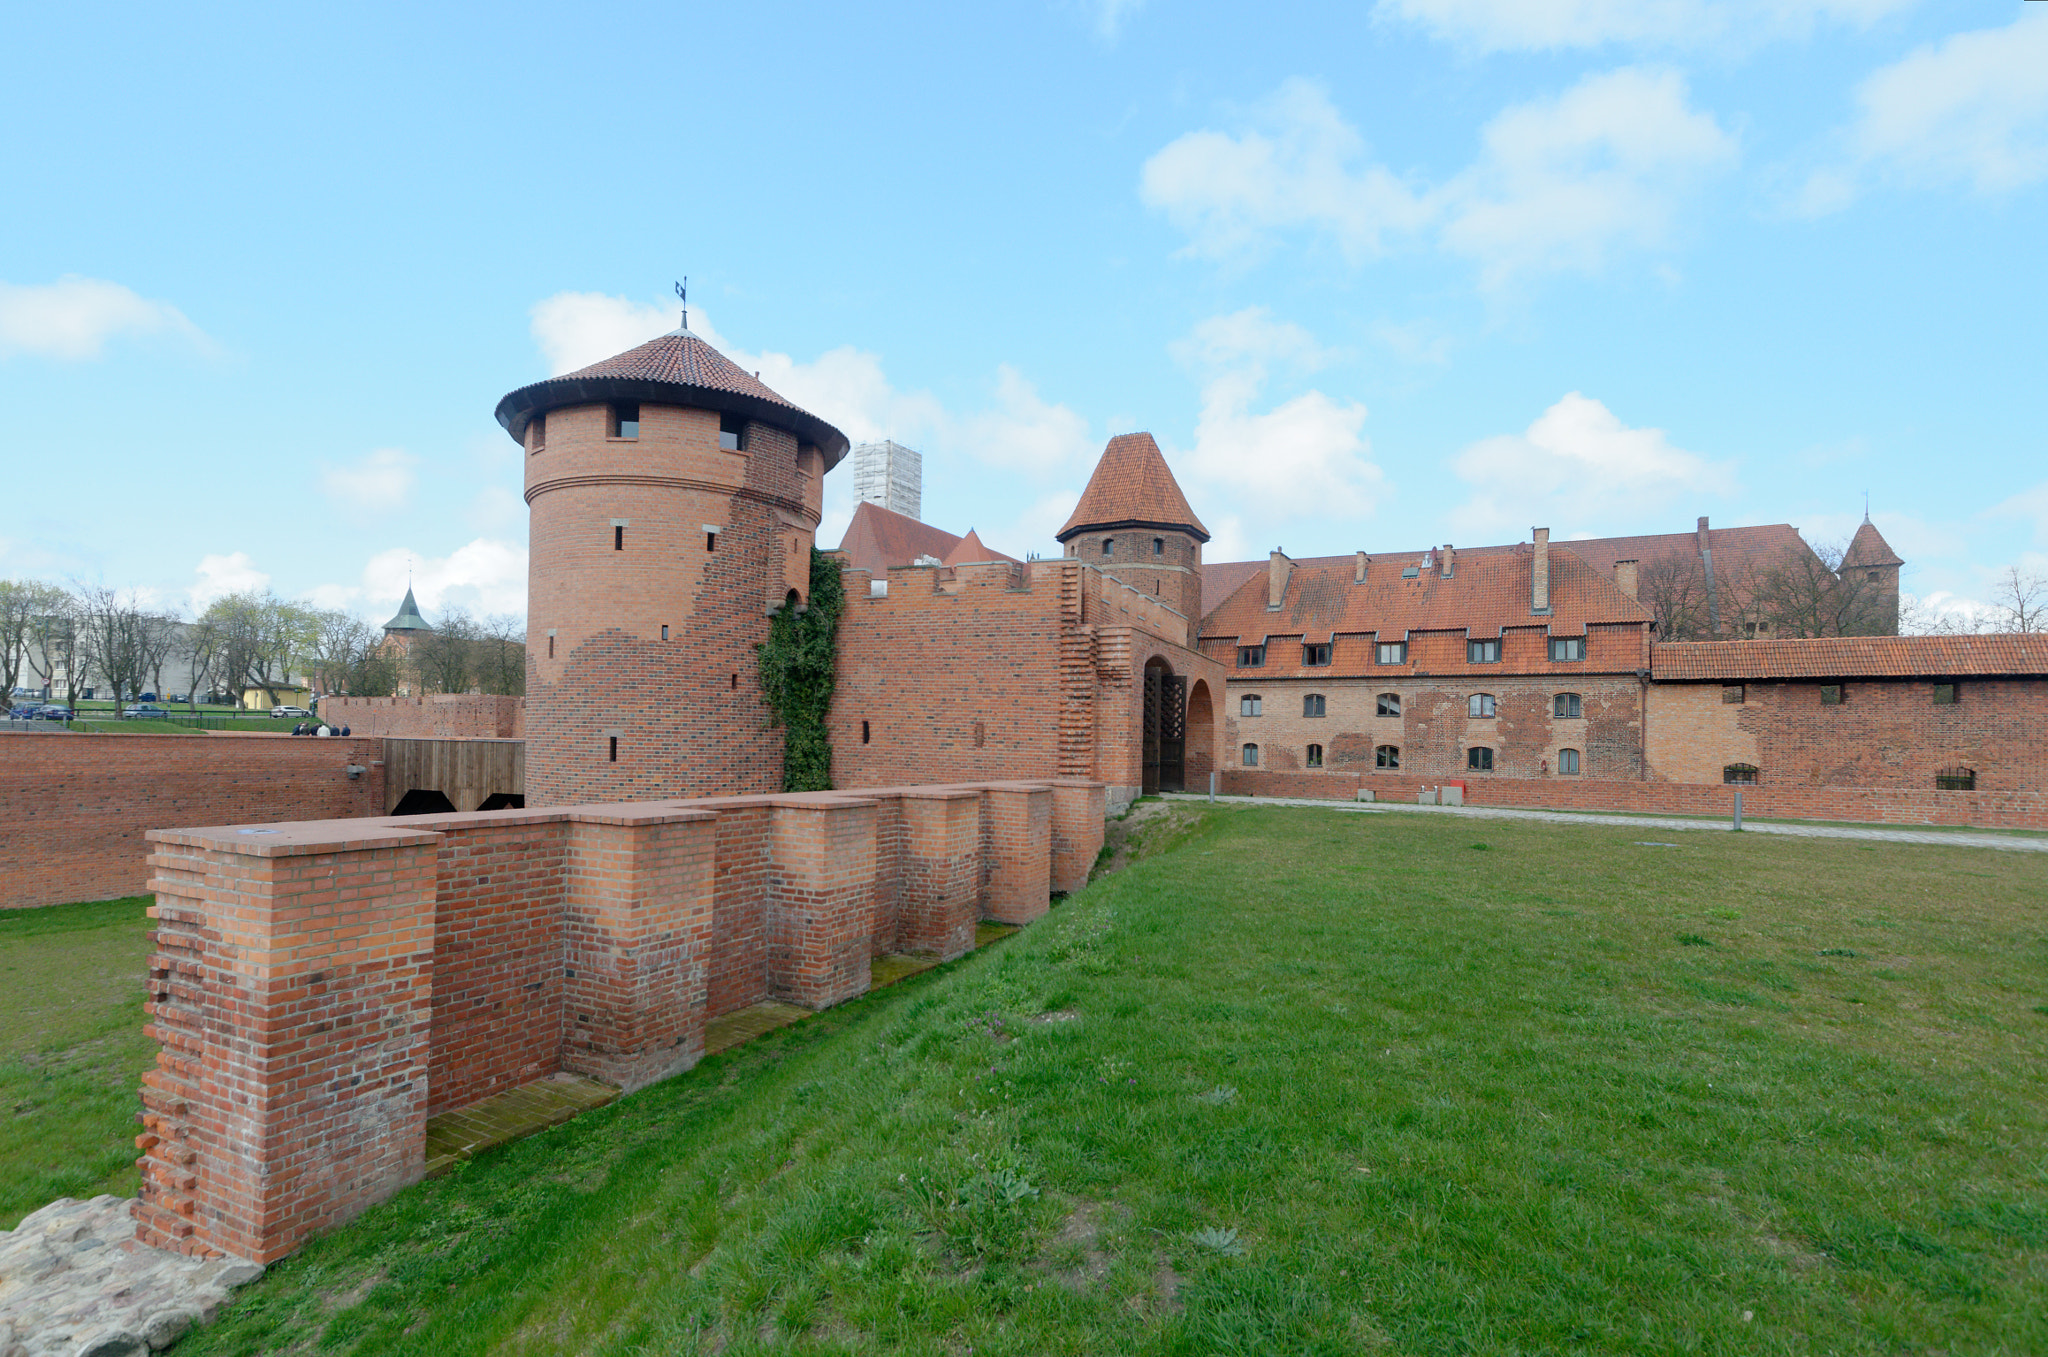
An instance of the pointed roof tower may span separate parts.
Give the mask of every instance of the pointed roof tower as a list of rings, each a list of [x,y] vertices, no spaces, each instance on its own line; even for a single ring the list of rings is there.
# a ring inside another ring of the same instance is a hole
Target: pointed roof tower
[[[383,625],[387,635],[395,632],[425,632],[430,633],[434,630],[419,612],[412,589],[409,585],[397,615]]]
[[[1900,566],[1904,564],[1867,517],[1855,532],[1844,554],[1842,566],[1858,568]]]
[[[850,442],[837,428],[788,401],[685,327],[590,366],[517,389],[500,400],[494,415],[514,440],[523,442],[531,419],[554,408],[622,400],[685,406],[734,414],[780,428],[821,449],[828,471],[844,457]]]
[[[998,561],[1014,562],[1015,559],[984,545],[971,527],[969,533],[958,541],[942,559],[942,565],[950,567],[965,564]]]
[[[1110,440],[1074,512],[1055,538],[1063,543],[1083,532],[1131,527],[1170,529],[1187,533],[1206,543],[1210,536],[1189,505],[1150,433],[1141,432],[1115,436]]]

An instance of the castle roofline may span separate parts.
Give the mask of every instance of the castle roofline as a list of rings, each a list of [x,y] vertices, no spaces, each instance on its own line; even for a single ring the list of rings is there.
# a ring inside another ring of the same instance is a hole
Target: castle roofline
[[[625,400],[713,410],[755,420],[782,429],[820,449],[828,471],[842,460],[851,445],[845,434],[822,419],[794,405],[689,330],[683,328],[580,370],[515,389],[500,399],[494,417],[514,440],[523,444],[531,419],[556,408]]]
[[[1151,434],[1142,432],[1111,437],[1076,507],[1056,538],[1061,544],[1084,532],[1130,527],[1152,528],[1186,533],[1205,543],[1211,536],[1193,512]]]

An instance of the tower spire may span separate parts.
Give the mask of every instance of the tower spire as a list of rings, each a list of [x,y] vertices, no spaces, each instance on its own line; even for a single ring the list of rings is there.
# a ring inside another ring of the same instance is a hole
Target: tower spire
[[[674,288],[676,294],[682,303],[681,316],[681,327],[684,331],[688,331],[687,294],[687,275],[681,280],[675,283]]]

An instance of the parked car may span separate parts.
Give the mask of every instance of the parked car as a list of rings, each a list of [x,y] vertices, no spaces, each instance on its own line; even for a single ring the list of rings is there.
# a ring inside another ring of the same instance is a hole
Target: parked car
[[[73,714],[70,708],[62,704],[47,704],[36,709],[35,714],[36,719],[67,721],[72,719]]]
[[[36,718],[37,708],[33,705],[19,705],[10,709],[8,713],[9,719],[20,720],[31,720]]]
[[[306,708],[288,705],[280,705],[272,708],[270,713],[273,719],[303,719],[311,717],[312,713]]]
[[[148,702],[144,702],[129,706],[122,711],[122,719],[168,719],[172,714],[165,709]]]

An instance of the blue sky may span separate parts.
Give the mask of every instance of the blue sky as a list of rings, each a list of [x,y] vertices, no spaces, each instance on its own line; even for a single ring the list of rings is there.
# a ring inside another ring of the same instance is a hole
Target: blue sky
[[[490,417],[504,391],[622,349],[674,325],[671,281],[690,275],[693,327],[854,438],[893,436],[925,453],[925,518],[1015,553],[1046,551],[1109,434],[1149,428],[1215,535],[1210,560],[1523,540],[1539,524],[1564,537],[1790,520],[1818,541],[1846,539],[1864,506],[1909,564],[1907,590],[1954,608],[1988,596],[1999,568],[2048,569],[2048,397],[2041,318],[2048,313],[2048,4],[1822,0],[1411,0],[1256,8],[1143,0],[988,5],[531,7],[17,9],[0,101],[0,389],[13,423],[0,502],[0,574],[132,586],[185,608],[251,584],[384,618],[413,568],[424,606],[523,611],[526,549],[518,451]],[[828,481],[828,543],[851,511],[850,465]]]

